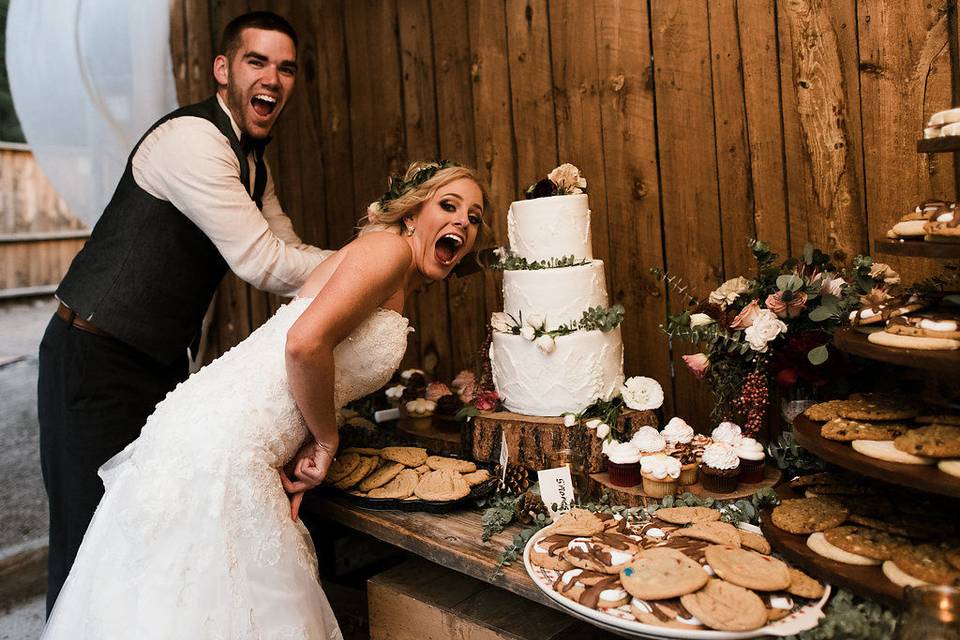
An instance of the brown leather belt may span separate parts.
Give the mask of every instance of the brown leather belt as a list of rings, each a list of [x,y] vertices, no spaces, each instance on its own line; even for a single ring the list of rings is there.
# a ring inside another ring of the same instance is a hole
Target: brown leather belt
[[[61,302],[56,311],[56,315],[69,324],[80,330],[100,336],[109,337],[109,334],[103,331],[79,316]]]

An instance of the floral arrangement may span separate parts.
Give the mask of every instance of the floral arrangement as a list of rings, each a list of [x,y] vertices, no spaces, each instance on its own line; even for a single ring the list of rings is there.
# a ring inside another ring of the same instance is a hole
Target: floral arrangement
[[[413,189],[418,187],[431,178],[440,170],[460,166],[458,163],[446,160],[437,160],[417,170],[409,180],[404,180],[404,175],[391,175],[388,179],[388,188],[380,198],[368,207],[368,213],[379,213],[387,202],[398,198]]]
[[[629,438],[629,434],[622,433],[619,418],[621,412],[626,408],[641,411],[655,411],[663,405],[664,393],[660,384],[650,377],[635,376],[625,380],[614,397],[609,400],[598,399],[579,413],[568,413],[563,415],[565,427],[572,427],[581,423],[598,438],[605,441],[620,441]]]
[[[566,163],[552,170],[546,178],[540,180],[528,188],[525,193],[526,199],[531,199],[561,195],[573,195],[587,192],[587,182],[580,174],[579,169],[572,164]]]
[[[710,383],[715,396],[714,418],[735,420],[744,425],[744,435],[756,435],[765,420],[771,378],[785,390],[802,383],[814,390],[846,372],[848,365],[840,358],[834,356],[830,341],[833,331],[847,321],[849,315],[873,296],[884,296],[887,289],[899,282],[899,277],[886,265],[874,262],[868,256],[857,256],[849,269],[841,270],[829,256],[808,243],[801,257],[782,260],[762,241],[750,240],[750,247],[757,264],[755,277],[738,276],[723,283],[704,298],[699,298],[677,277],[656,269],[650,270],[687,300],[686,310],[670,315],[664,329],[671,339],[685,340],[701,345],[702,351],[682,357],[694,375]]]
[[[572,255],[558,258],[550,258],[549,260],[529,261],[499,246],[493,253],[498,257],[498,261],[489,268],[499,271],[532,270],[538,270],[579,266],[589,264],[591,260],[579,259]]]
[[[504,312],[494,312],[491,318],[491,326],[494,331],[519,335],[535,343],[543,353],[548,354],[555,350],[555,338],[580,330],[584,331],[599,330],[607,333],[617,327],[623,321],[624,307],[618,304],[608,308],[596,307],[587,309],[578,321],[562,325],[552,330],[545,330],[545,316],[538,314],[530,314],[525,320],[521,313],[519,318],[514,318],[511,314]]]

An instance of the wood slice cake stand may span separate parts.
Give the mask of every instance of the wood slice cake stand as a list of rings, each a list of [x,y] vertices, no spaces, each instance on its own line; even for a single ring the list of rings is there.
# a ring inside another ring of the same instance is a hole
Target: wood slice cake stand
[[[483,413],[473,419],[472,440],[472,455],[475,460],[495,462],[499,460],[502,433],[506,438],[509,462],[537,470],[547,468],[560,450],[569,449],[580,458],[576,462],[581,465],[586,473],[598,473],[606,467],[601,450],[602,442],[588,429],[581,425],[565,427],[562,416],[552,417],[530,416],[504,411],[489,413]],[[656,415],[650,411],[624,410],[618,420],[618,429],[630,434],[645,425],[657,427],[658,421]]]
[[[603,491],[609,492],[612,504],[620,504],[632,507],[639,506],[645,506],[648,502],[661,501],[656,498],[651,498],[644,493],[641,484],[631,487],[620,487],[610,483],[607,472],[590,474],[589,488],[592,495],[600,495]],[[732,500],[751,496],[758,490],[776,485],[781,478],[781,471],[772,465],[766,465],[764,469],[764,477],[761,482],[749,484],[740,483],[734,492],[721,494],[705,490],[699,482],[692,485],[678,486],[678,493],[689,492],[699,497],[720,500]]]
[[[863,455],[856,451],[847,443],[830,440],[820,437],[820,424],[801,415],[796,418],[793,424],[796,442],[802,447],[817,456],[831,463],[860,475],[865,475],[883,482],[900,485],[946,496],[960,497],[960,479],[940,471],[936,466],[902,464],[883,461]]]
[[[419,423],[408,418],[402,418],[398,421],[396,429],[398,434],[406,441],[413,442],[432,451],[462,454],[466,453],[463,441],[464,422],[443,419],[434,415],[427,428],[422,428]]]
[[[903,589],[886,578],[880,566],[859,566],[842,563],[826,558],[814,552],[806,545],[807,535],[791,534],[774,525],[771,518],[772,508],[761,510],[760,526],[764,535],[777,552],[799,568],[822,580],[847,589],[857,594],[880,601],[891,606],[898,607],[902,606]],[[784,485],[777,488],[778,496],[782,499],[802,498],[804,496]]]

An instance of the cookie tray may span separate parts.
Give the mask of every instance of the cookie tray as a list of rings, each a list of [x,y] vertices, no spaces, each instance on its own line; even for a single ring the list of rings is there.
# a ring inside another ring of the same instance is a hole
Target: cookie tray
[[[829,440],[820,436],[820,424],[800,415],[794,420],[793,427],[797,444],[819,457],[831,463],[860,475],[864,475],[886,483],[895,484],[942,495],[960,497],[960,479],[943,472],[935,466],[903,464],[883,461],[860,454],[847,443]]]
[[[894,348],[875,344],[868,341],[867,334],[861,333],[850,328],[839,329],[834,335],[833,344],[837,349],[856,356],[911,368],[931,371],[941,375],[960,373],[960,351],[937,351]]]
[[[368,498],[351,494],[325,484],[321,489],[326,496],[362,509],[375,510],[385,510],[415,512],[424,512],[436,514],[441,514],[473,507],[474,500],[488,496],[495,490],[499,479],[495,476],[471,488],[470,494],[462,499],[447,501],[435,501],[381,498]]]
[[[960,243],[926,241],[922,239],[898,239],[884,238],[874,240],[874,254],[880,254],[950,260],[960,260]]]

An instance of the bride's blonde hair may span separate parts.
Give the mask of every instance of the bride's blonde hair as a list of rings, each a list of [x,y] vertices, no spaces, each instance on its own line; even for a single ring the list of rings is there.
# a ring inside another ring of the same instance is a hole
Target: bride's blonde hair
[[[489,209],[489,198],[487,190],[473,169],[448,162],[424,161],[414,161],[408,167],[403,176],[390,176],[389,181],[389,190],[379,199],[368,206],[366,217],[361,220],[358,236],[375,231],[390,231],[399,234],[403,232],[403,218],[416,213],[423,204],[431,199],[440,188],[456,180],[467,178],[476,183],[482,193],[484,214],[484,219],[479,228],[475,247],[480,247],[491,232],[485,218],[486,213]]]

